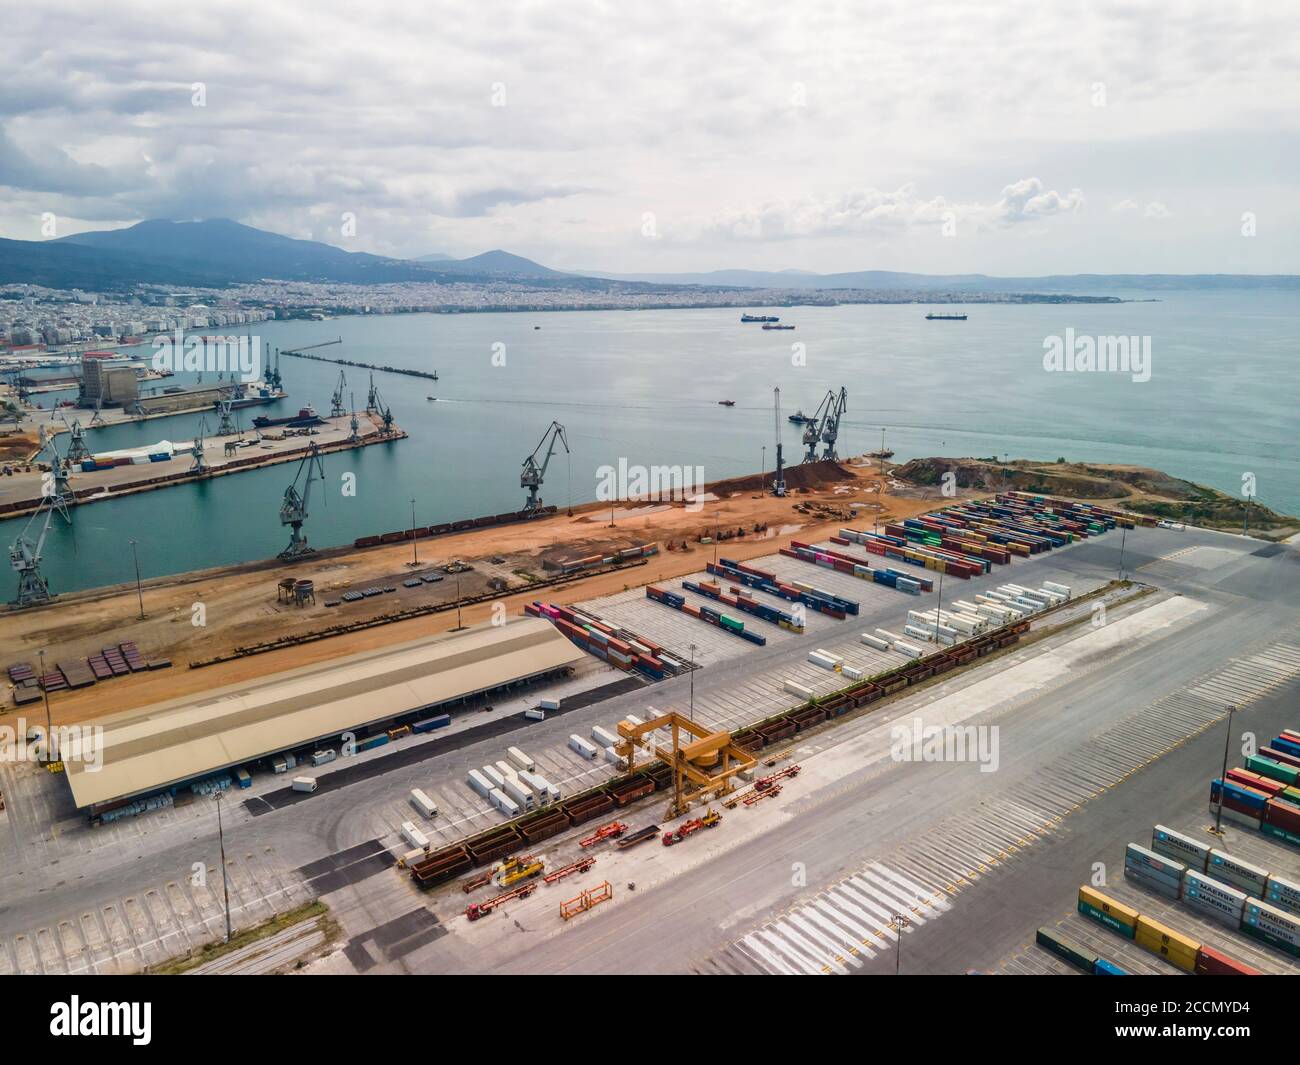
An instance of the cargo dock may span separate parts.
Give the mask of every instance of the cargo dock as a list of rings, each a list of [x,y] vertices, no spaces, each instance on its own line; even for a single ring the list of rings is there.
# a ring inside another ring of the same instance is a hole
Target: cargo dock
[[[204,440],[206,471],[194,471],[193,440],[175,444],[165,441],[151,446],[164,449],[149,454],[149,447],[137,450],[135,461],[119,452],[111,453],[118,464],[94,463],[94,456],[82,464],[73,464],[69,469],[68,504],[77,506],[299,460],[313,443],[323,455],[407,438],[402,429],[384,433],[380,422],[358,412],[358,440],[351,440],[350,416],[322,419],[323,424],[310,435],[299,431],[268,430],[227,437],[209,437]],[[0,518],[22,517],[33,513],[41,504],[45,472],[38,468],[0,478]]]

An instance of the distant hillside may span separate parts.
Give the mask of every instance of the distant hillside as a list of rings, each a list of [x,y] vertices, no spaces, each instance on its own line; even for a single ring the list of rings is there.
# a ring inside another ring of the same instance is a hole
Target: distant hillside
[[[214,286],[270,280],[330,282],[361,284],[509,280],[542,288],[563,286],[605,290],[612,282],[564,274],[499,249],[461,261],[433,254],[418,260],[398,259],[345,250],[322,242],[290,238],[225,219],[201,221],[148,220],[123,229],[81,233],[48,241],[0,241],[0,283],[25,282],[56,288],[78,287],[111,290],[148,282]]]
[[[1300,288],[1300,275],[1166,274],[1084,274],[1035,277],[998,277],[979,274],[933,275],[884,271],[865,271],[825,274],[791,270],[771,272],[734,269],[699,273],[666,273],[612,274],[586,270],[585,276],[597,276],[643,283],[810,290],[815,289],[863,289],[876,291],[931,290],[950,292],[971,291],[1005,293],[1137,290],[1155,291],[1185,289]]]
[[[452,256],[442,253],[432,253],[416,257],[413,261],[420,262],[440,262],[452,260]]]

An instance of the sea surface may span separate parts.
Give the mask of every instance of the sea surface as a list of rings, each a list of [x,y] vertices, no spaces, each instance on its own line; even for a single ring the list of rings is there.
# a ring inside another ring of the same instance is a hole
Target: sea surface
[[[1151,466],[1235,494],[1253,473],[1259,501],[1281,512],[1300,514],[1300,309],[1293,293],[1266,291],[1159,294],[1156,301],[1103,305],[970,305],[966,322],[925,321],[926,305],[800,307],[776,310],[795,331],[767,331],[740,323],[736,309],[712,309],[347,317],[320,322],[271,322],[257,327],[265,352],[343,338],[314,354],[439,372],[439,382],[376,372],[378,390],[410,438],[325,457],[326,483],[315,486],[306,532],[312,544],[327,546],[410,525],[412,498],[419,526],[516,509],[525,501],[518,474],[554,419],[565,425],[571,454],[558,449],[546,473],[542,499],[559,506],[596,499],[601,467],[620,464],[701,466],[708,481],[773,467],[775,437],[773,387],[781,389],[780,431],[787,464],[799,461],[801,430],[785,420],[796,408],[811,414],[828,390],[847,387],[848,409],[840,430],[840,456],[889,447],[898,461],[930,455],[1082,460]],[[44,550],[44,572],[56,593],[135,579],[129,540],[136,539],[144,578],[275,555],[288,540],[277,516],[284,492],[299,468],[293,463],[75,508],[71,527],[55,517]],[[1137,383],[1130,373],[1045,371],[1045,339],[1074,335],[1151,337],[1151,379]],[[341,368],[357,407],[365,407],[368,371],[281,356],[288,400],[239,412],[246,427],[257,413],[289,414],[308,401],[325,415]],[[93,430],[87,440],[93,452],[193,439],[197,414]],[[7,547],[28,519],[0,522],[0,540]],[[347,473],[356,474],[356,495],[343,494]],[[193,375],[179,375],[169,383],[192,384]]]

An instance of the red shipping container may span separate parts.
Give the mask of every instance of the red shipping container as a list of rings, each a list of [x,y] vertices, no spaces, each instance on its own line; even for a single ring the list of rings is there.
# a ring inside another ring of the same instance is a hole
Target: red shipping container
[[[1264,747],[1259,750],[1260,755],[1289,766],[1300,769],[1300,757],[1286,752],[1280,751],[1270,747]]]
[[[1300,836],[1300,808],[1288,802],[1276,799],[1271,799],[1266,803],[1263,820],[1269,824]]]
[[[1263,973],[1212,948],[1203,945],[1198,952],[1195,968],[1197,975],[1248,975],[1259,976]]]
[[[1227,776],[1229,780],[1244,787],[1265,792],[1274,798],[1286,789],[1286,785],[1262,776],[1251,771],[1237,768],[1229,769]]]

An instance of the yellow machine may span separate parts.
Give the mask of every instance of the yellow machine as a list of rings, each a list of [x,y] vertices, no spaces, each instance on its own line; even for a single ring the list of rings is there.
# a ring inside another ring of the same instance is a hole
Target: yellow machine
[[[536,877],[541,874],[544,868],[544,863],[536,857],[529,856],[507,858],[499,865],[495,880],[501,887],[508,887],[523,880]]]
[[[715,732],[676,712],[669,712],[635,726],[625,719],[617,725],[620,741],[613,749],[626,760],[628,772],[633,772],[637,749],[642,749],[671,768],[673,775],[673,796],[667,813],[670,818],[686,812],[691,801],[709,795],[723,796],[733,789],[735,776],[753,768],[756,763],[754,756],[736,745],[728,732]],[[651,735],[658,729],[665,729],[671,737],[671,746],[659,746]]]

